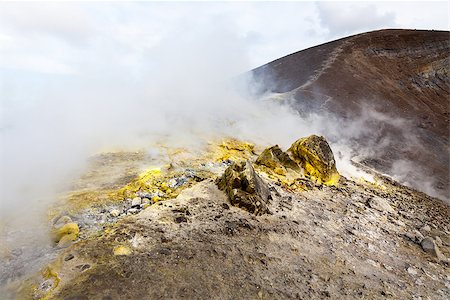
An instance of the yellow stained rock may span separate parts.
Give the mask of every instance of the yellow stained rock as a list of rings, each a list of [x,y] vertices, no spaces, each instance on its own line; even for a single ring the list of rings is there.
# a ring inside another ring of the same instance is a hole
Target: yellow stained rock
[[[69,240],[69,239],[73,241],[78,237],[79,233],[79,228],[77,223],[67,223],[61,227],[57,228],[53,231],[53,238],[56,243],[60,242],[62,238],[65,238],[65,241]]]
[[[119,256],[130,255],[132,251],[131,250],[128,246],[123,245],[119,245],[119,246],[114,247],[113,251],[114,255]]]
[[[337,185],[340,176],[336,168],[336,166],[333,153],[326,140],[322,136],[311,135],[311,136],[297,140],[288,150],[290,157],[302,167],[307,175],[308,175],[319,183],[330,185]]]
[[[237,161],[249,159],[251,156],[255,155],[255,147],[253,144],[245,142],[230,138],[231,139],[224,139],[221,143],[217,144],[213,144],[213,148],[212,150],[215,161],[223,161],[228,160]]]

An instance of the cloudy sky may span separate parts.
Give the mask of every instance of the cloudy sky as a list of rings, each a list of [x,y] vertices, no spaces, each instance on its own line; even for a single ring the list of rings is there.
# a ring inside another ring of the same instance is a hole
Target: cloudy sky
[[[37,2],[17,3],[0,3],[0,74],[22,71],[52,74],[80,74],[91,68],[113,63],[138,73],[143,61],[151,63],[152,57],[156,60],[160,50],[170,45],[180,51],[188,49],[191,43],[204,44],[207,49],[212,42],[230,49],[241,62],[236,72],[255,67],[290,53],[337,38],[366,31],[385,28],[405,28],[449,30],[448,1],[436,2],[427,1],[417,2],[360,2],[302,2],[190,3],[121,2],[41,3]]]

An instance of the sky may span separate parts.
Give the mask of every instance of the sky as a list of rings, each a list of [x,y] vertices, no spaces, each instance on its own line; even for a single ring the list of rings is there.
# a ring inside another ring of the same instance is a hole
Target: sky
[[[112,62],[138,73],[143,60],[149,61],[164,43],[172,43],[174,47],[185,47],[182,40],[178,45],[176,39],[202,32],[206,44],[210,35],[225,35],[222,42],[235,44],[237,54],[242,61],[238,69],[230,72],[242,72],[294,52],[338,38],[357,33],[384,28],[399,28],[449,30],[448,1],[434,2],[429,1],[415,2],[370,2],[366,1],[352,2],[254,2],[234,2],[168,3],[146,2],[76,2],[53,3],[24,2],[0,2],[0,75],[5,76],[17,72],[69,75],[80,74],[87,70]]]

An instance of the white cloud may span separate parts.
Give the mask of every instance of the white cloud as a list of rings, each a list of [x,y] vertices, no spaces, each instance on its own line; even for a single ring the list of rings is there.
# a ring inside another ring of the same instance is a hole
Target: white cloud
[[[240,3],[162,3],[158,2],[132,3],[125,2],[107,3],[89,2],[81,3],[2,3],[0,5],[0,49],[3,60],[9,62],[0,64],[0,73],[5,68],[29,69],[35,72],[43,65],[42,72],[66,73],[76,71],[85,66],[90,69],[93,64],[106,64],[110,61],[138,69],[144,55],[162,43],[195,32],[195,26],[226,29],[223,34],[231,32],[236,36],[242,51],[239,55],[248,58],[248,64],[242,66],[240,71],[260,65],[293,52],[325,42],[332,38],[365,31],[395,26],[402,27],[432,29],[448,29],[447,3],[410,2],[298,2],[280,3],[276,2]],[[222,31],[214,34],[221,35]]]
[[[320,24],[328,30],[330,37],[340,37],[369,30],[391,28],[397,26],[396,19],[396,14],[393,12],[385,12],[381,13],[377,10],[377,6],[373,3],[359,3],[349,2],[345,3],[331,2],[318,2],[317,6],[319,13]]]

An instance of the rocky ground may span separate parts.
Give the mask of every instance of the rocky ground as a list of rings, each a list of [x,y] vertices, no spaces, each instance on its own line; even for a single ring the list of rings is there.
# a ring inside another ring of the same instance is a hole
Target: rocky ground
[[[100,184],[110,176],[99,169],[96,175],[87,176],[88,181],[96,183],[88,188],[82,184],[84,193],[75,193],[83,204],[75,209],[73,197],[64,208],[54,211],[52,223],[56,257],[37,274],[21,281],[18,298],[47,299],[302,299],[342,298],[392,299],[448,299],[450,295],[450,207],[441,201],[398,184],[378,174],[374,183],[340,177],[338,184],[322,184],[318,177],[321,169],[305,171],[314,157],[303,151],[303,161],[296,159],[293,152],[273,151],[258,159],[259,150],[246,143],[233,141],[223,143],[199,157],[188,157],[179,150],[168,167],[156,170],[152,168],[132,179],[116,178],[117,186]],[[104,187],[104,192],[94,194],[97,200],[90,205],[81,201],[96,188]],[[101,159],[114,166],[129,165],[122,159],[112,160],[106,155]],[[238,168],[234,162],[242,160],[248,162]],[[293,160],[303,170],[300,176],[295,166]]]

